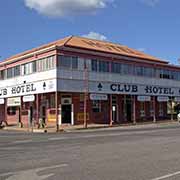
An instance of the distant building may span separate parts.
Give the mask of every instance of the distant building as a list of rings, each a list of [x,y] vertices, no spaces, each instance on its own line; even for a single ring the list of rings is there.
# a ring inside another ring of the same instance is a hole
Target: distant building
[[[172,118],[174,103],[180,101],[180,68],[176,66],[171,65],[167,62],[122,45],[79,37],[71,36],[19,54],[11,57],[5,60],[0,63],[0,121],[5,121],[10,125],[19,123],[24,126],[29,126],[30,123],[40,124],[44,123],[47,126],[52,126],[68,124],[74,125],[84,123],[84,112],[87,112],[87,123],[119,124],[133,122],[165,120]],[[84,96],[85,92],[87,96],[86,100],[86,104]]]

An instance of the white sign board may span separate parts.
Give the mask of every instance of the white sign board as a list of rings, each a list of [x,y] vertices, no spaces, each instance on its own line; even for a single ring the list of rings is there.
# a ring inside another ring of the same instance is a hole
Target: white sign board
[[[4,104],[4,99],[0,99],[0,105]]]
[[[26,95],[28,96],[23,96],[23,102],[31,102],[35,101],[35,96],[33,95]]]
[[[90,94],[90,99],[93,100],[101,100],[105,101],[109,99],[108,98],[107,94]]]
[[[93,94],[121,94],[149,96],[160,96],[173,97],[175,96],[180,97],[180,85],[176,87],[170,87],[155,85],[138,84],[134,83],[130,84],[122,83],[99,82],[95,82],[89,81],[89,92]],[[72,80],[58,79],[58,89],[59,91],[70,92],[82,92],[83,94],[84,88],[84,81],[78,80]]]
[[[53,80],[47,80],[35,82],[29,82],[20,84],[13,86],[8,87],[0,88],[0,98],[18,96],[28,95],[37,94],[43,93],[54,92],[56,91],[57,83],[56,84],[56,79],[51,79]]]
[[[169,97],[159,96],[157,98],[158,103],[159,102],[165,102],[169,101]]]
[[[7,106],[20,106],[21,104],[21,98],[19,97],[16,97],[12,98],[8,98],[7,101]]]
[[[142,102],[147,101],[151,101],[151,96],[139,96],[138,95],[137,100]]]

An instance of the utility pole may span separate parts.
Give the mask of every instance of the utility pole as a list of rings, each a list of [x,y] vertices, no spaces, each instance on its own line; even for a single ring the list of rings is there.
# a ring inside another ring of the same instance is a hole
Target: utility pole
[[[88,77],[89,79],[88,74],[88,67],[86,63],[88,62],[85,60],[84,61],[84,128],[87,128],[87,105],[88,105],[87,103],[88,97],[89,88]]]

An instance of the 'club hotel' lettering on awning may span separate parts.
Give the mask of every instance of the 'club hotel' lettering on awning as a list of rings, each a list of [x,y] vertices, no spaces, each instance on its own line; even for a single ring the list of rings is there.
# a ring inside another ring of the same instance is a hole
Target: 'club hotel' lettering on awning
[[[36,89],[33,83],[30,84],[22,85],[21,85],[13,87],[12,87],[10,91],[12,95],[23,93],[35,92],[36,90]],[[8,93],[8,89],[6,88],[2,89],[0,91],[0,96],[6,96]]]
[[[139,91],[139,86],[137,85],[121,84],[112,84],[111,83],[110,88],[113,92],[117,92],[132,93],[138,93]],[[149,95],[151,94],[168,95],[172,95],[174,94],[174,90],[173,92],[172,88],[168,88],[162,87],[151,86],[147,85],[148,86],[145,86],[144,90],[144,94],[149,94]],[[179,93],[180,95],[180,90]]]

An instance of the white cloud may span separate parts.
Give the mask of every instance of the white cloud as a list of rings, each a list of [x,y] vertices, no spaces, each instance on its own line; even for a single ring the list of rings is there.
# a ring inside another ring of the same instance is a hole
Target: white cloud
[[[137,48],[138,51],[145,52],[146,50],[146,48]]]
[[[93,14],[96,13],[98,9],[101,9],[106,7],[108,3],[109,4],[111,3],[115,0],[24,0],[25,4],[28,8],[36,10],[38,13],[49,16],[58,17],[66,16],[71,15],[89,14]]]
[[[94,32],[90,32],[86,35],[83,35],[83,37],[90,38],[90,39],[103,40],[107,40],[107,37],[101,34]]]
[[[153,7],[157,4],[158,4],[160,0],[141,0],[142,2],[149,6]]]

